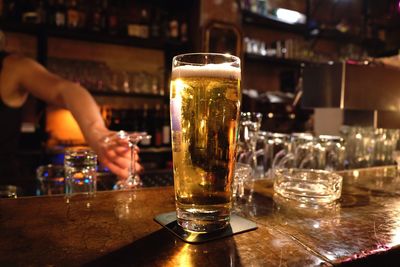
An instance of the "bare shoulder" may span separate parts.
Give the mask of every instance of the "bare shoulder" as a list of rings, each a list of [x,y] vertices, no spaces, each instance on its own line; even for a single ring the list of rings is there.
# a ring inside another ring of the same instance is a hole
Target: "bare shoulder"
[[[377,60],[387,66],[393,67],[396,68],[400,68],[400,57],[399,55],[395,55],[395,56],[380,58]]]
[[[27,97],[27,93],[20,85],[21,71],[29,65],[31,60],[18,55],[11,54],[4,58],[0,79],[0,90],[2,101],[9,106],[16,107],[20,107],[25,101]]]
[[[4,60],[3,67],[7,69],[12,69],[13,72],[21,70],[25,70],[31,68],[39,68],[40,65],[34,60],[30,58],[17,54],[9,54]]]

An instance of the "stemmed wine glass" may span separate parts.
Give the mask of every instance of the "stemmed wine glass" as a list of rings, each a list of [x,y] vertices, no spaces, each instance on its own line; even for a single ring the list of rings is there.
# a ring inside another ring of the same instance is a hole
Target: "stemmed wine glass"
[[[259,175],[255,172],[257,172],[257,157],[256,148],[259,132],[261,126],[262,118],[262,114],[255,112],[241,112],[241,118],[239,130],[240,131],[239,136],[239,148],[237,161],[243,163],[251,165],[253,170],[253,173]]]
[[[151,136],[144,132],[135,132],[129,133],[124,131],[120,131],[105,138],[104,143],[107,145],[127,144],[130,150],[130,162],[128,170],[128,178],[124,180],[121,179],[117,181],[113,188],[116,190],[123,190],[135,188],[140,187],[142,183],[136,169],[135,165],[136,159],[136,155],[135,150],[137,149],[137,145],[142,141],[151,139]]]

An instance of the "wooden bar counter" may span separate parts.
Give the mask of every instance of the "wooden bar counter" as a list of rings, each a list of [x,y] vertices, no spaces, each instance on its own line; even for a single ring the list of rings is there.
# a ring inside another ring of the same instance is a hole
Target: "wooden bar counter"
[[[337,265],[354,266],[400,266],[400,178],[395,178],[392,167],[353,171],[344,173],[345,186],[340,201],[333,206],[322,208],[304,207],[274,195],[270,182],[261,180],[256,183],[249,202],[241,204],[237,207],[238,213],[257,223],[259,229],[218,240],[200,244],[189,244],[182,241],[153,221],[155,215],[174,210],[174,195],[172,187],[142,189],[131,191],[113,191],[99,192],[91,199],[84,196],[74,196],[68,203],[63,196],[36,197],[25,197],[14,199],[0,199],[0,266],[218,266],[333,266]]]

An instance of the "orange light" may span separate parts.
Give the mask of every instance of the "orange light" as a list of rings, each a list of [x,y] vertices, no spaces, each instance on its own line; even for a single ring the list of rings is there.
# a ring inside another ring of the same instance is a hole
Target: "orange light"
[[[78,142],[83,143],[84,139],[83,135],[76,121],[68,110],[56,108],[57,107],[48,107],[46,114],[46,130],[50,135],[50,139],[63,141],[68,140],[73,140],[74,142]]]

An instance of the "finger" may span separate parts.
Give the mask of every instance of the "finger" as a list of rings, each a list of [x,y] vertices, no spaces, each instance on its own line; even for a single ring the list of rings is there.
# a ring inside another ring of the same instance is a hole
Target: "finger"
[[[135,168],[136,172],[140,173],[141,172],[145,169],[143,167],[140,163],[136,162],[135,163]]]
[[[130,158],[124,157],[120,157],[116,156],[118,157],[108,158],[109,161],[123,169],[129,168],[130,164]]]
[[[130,155],[130,151],[129,147],[121,146],[117,146],[112,149],[116,154],[117,154],[121,156],[128,156]]]
[[[115,140],[107,143],[103,143],[102,146],[106,149],[114,150],[120,147],[122,148],[126,148],[124,149],[129,150],[129,143],[125,140]]]
[[[101,157],[99,158],[102,158],[108,161],[108,162],[112,162],[113,164],[118,166],[121,168],[128,168],[130,163],[130,156],[127,155],[122,157],[112,150],[105,150],[107,151],[102,151],[105,153],[101,154]]]
[[[129,173],[128,170],[128,169],[121,168],[117,165],[110,161],[106,159],[103,159],[102,162],[110,171],[119,177],[126,179],[127,178]]]

